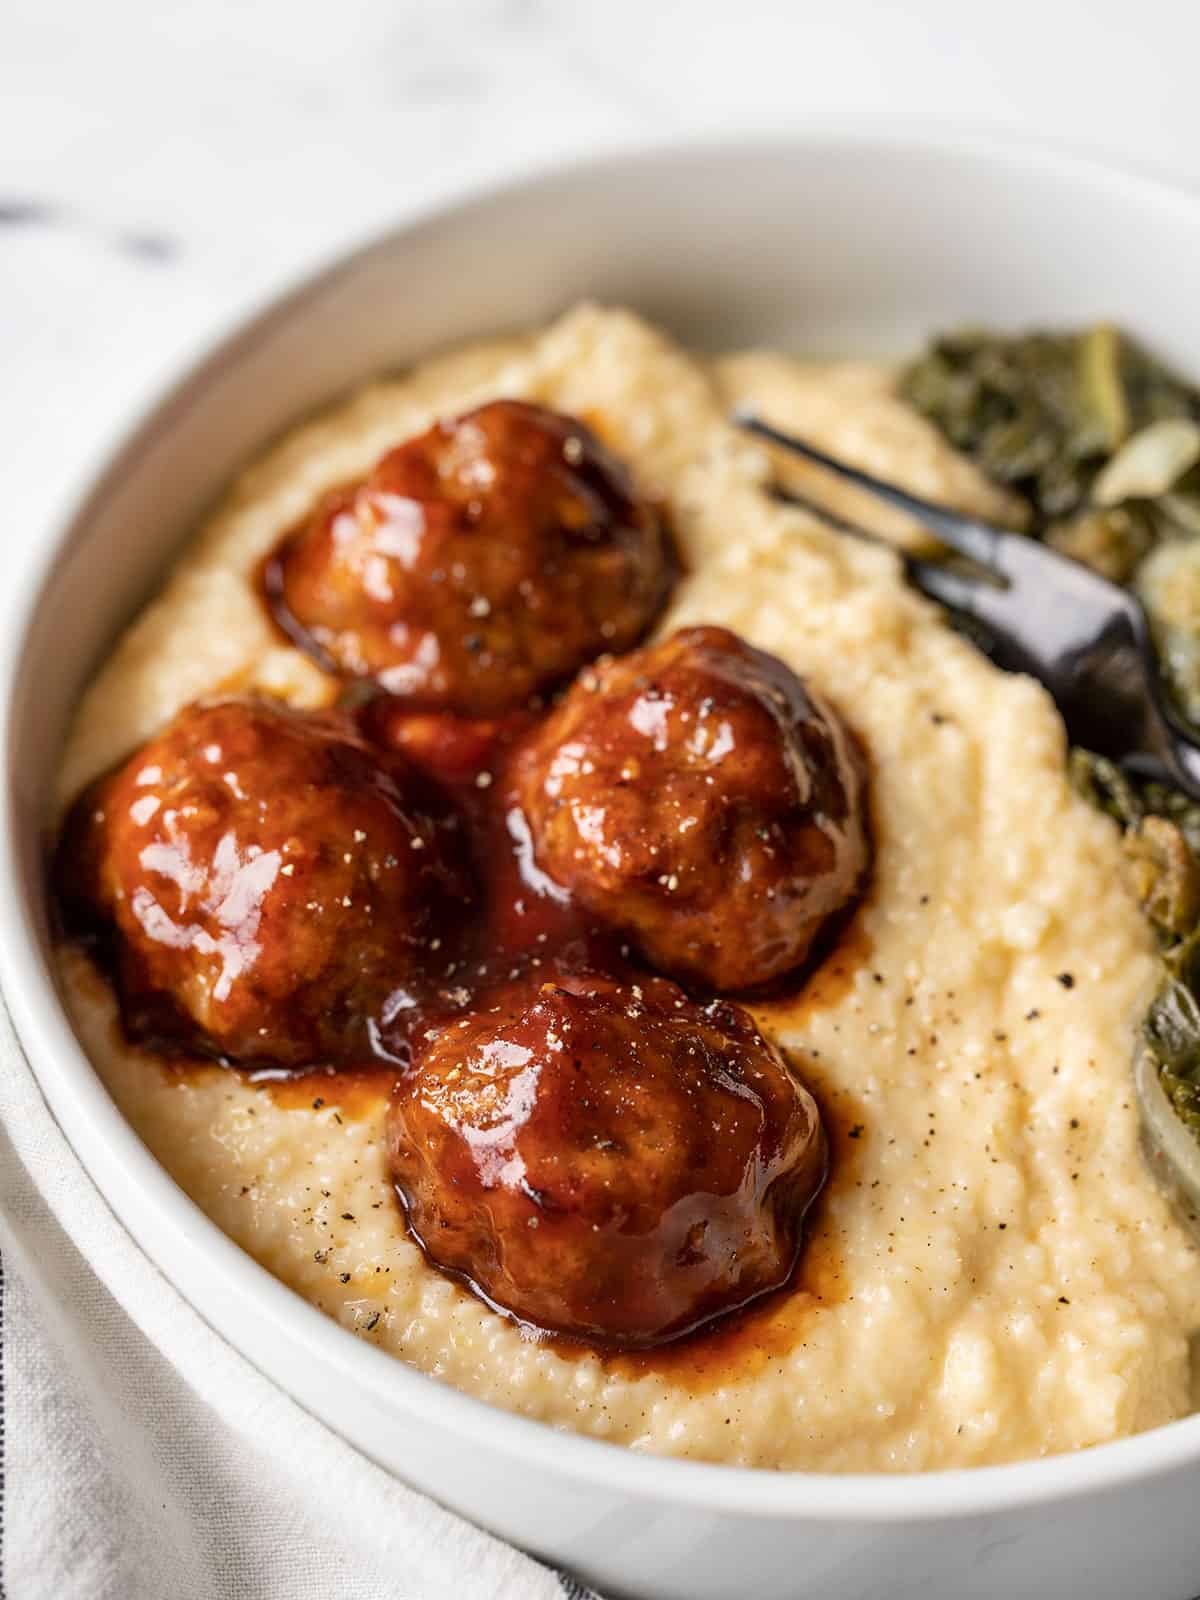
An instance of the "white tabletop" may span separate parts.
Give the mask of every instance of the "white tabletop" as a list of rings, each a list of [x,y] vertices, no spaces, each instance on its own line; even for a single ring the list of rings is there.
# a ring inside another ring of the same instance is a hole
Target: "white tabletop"
[[[692,134],[801,127],[829,119],[921,119],[1015,129],[1200,178],[1200,4],[1187,0],[889,0],[513,0],[339,0],[7,0],[0,17],[0,395],[8,569],[40,538],[56,494],[182,354],[303,263],[458,187],[571,155]]]

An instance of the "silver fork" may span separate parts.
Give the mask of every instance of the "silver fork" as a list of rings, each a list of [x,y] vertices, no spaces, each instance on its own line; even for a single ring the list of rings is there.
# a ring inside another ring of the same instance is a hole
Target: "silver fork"
[[[738,410],[733,420],[746,431],[800,456],[916,518],[943,543],[982,569],[978,576],[902,552],[907,578],[915,587],[983,628],[988,656],[1006,670],[1029,674],[1044,684],[1054,698],[1072,741],[1115,761],[1134,774],[1169,782],[1200,800],[1200,744],[1173,715],[1164,693],[1159,663],[1144,609],[1132,594],[1037,541],[992,526],[906,492],[773,427],[751,411]],[[839,531],[870,539],[875,537],[807,499],[780,490],[782,497],[801,504]]]

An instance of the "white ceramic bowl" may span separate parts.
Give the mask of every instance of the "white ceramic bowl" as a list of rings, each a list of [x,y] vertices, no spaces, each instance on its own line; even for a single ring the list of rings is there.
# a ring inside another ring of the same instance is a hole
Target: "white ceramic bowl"
[[[689,148],[612,159],[519,184],[438,212],[342,260],[253,318],[152,407],[52,538],[0,662],[5,772],[0,859],[0,975],[21,1036],[52,1108],[83,1162],[129,1231],[207,1320],[301,1403],[387,1468],[496,1531],[587,1576],[611,1593],[708,1600],[921,1594],[922,1600],[1087,1594],[1094,1600],[1187,1600],[1200,1591],[1200,1417],[1071,1457],[924,1477],[782,1475],[655,1459],[523,1421],[453,1391],[357,1340],[276,1282],[225,1238],[169,1180],[117,1113],[70,1031],[51,978],[39,841],[45,798],[67,718],[96,662],[163,568],[188,524],[241,459],[304,410],[377,371],[471,336],[544,319],[583,295],[634,305],[702,347],[761,341],[804,349],[903,348],[929,330],[969,320],[1010,324],[1117,318],[1200,373],[1200,199],[1080,160],[987,141],[834,137]]]

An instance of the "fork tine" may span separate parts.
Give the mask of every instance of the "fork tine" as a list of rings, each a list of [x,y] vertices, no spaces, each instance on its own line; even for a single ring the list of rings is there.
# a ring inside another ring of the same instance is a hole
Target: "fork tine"
[[[735,424],[773,444],[797,454],[861,488],[875,497],[916,517],[951,548],[993,571],[999,571],[1001,543],[1008,537],[999,530],[945,507],[924,500],[827,454],[803,440],[780,431],[750,411],[739,409],[732,414]]]
[[[962,612],[978,621],[983,621],[981,599],[982,591],[996,589],[990,581],[952,570],[943,564],[896,551],[903,563],[907,580],[924,594],[946,606]],[[895,550],[894,545],[808,497],[788,489],[776,488],[773,492],[780,500],[803,509],[836,531],[868,543]]]
[[[938,563],[911,556],[903,556],[905,571],[908,582],[927,596],[988,626],[994,626],[996,619],[986,601],[997,594],[996,586],[985,579],[977,579]]]
[[[774,484],[771,489],[772,497],[781,502],[802,509],[836,531],[860,541],[893,549],[897,548],[891,542],[853,522],[815,500],[790,488]]]

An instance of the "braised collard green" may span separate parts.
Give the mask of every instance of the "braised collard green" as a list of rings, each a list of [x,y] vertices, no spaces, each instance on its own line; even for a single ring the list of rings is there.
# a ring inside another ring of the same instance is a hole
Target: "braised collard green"
[[[1170,786],[1134,779],[1103,757],[1076,748],[1071,755],[1071,775],[1079,791],[1120,825],[1133,888],[1154,931],[1165,970],[1163,984],[1143,1025],[1148,1046],[1158,1063],[1161,1083],[1177,1114],[1200,1140],[1200,805]]]

